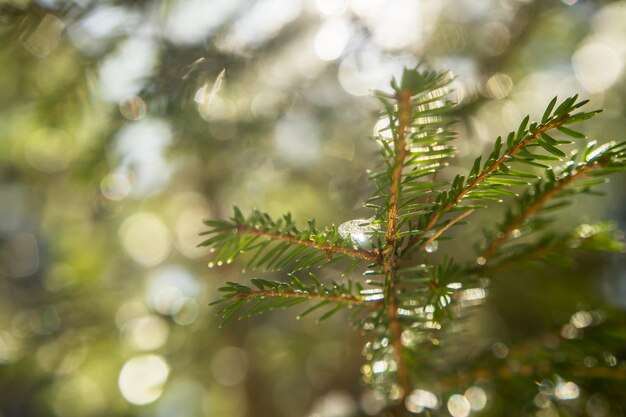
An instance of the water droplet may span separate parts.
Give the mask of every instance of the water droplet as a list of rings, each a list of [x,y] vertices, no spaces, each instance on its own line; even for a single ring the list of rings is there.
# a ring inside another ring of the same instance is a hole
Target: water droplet
[[[516,239],[520,237],[522,233],[521,232],[519,229],[515,229],[511,232],[511,236]]]
[[[232,257],[231,259],[230,257],[228,260],[227,258],[226,264],[231,264],[233,261]]]
[[[218,261],[217,264],[217,266],[222,266],[223,265],[223,261]]]
[[[209,262],[208,265],[209,268],[213,268],[215,266],[214,262]]]
[[[338,228],[338,234],[345,239],[349,239],[358,246],[362,246],[368,243],[371,236],[377,231],[377,227],[371,224],[375,219],[373,217],[368,219],[358,219],[350,220],[341,224]]]
[[[436,240],[435,240],[430,243],[424,246],[424,250],[428,253],[433,253],[437,251],[439,242]]]
[[[485,265],[487,261],[485,257],[480,256],[475,260],[476,264],[480,266],[484,266]]]
[[[136,96],[132,96],[124,100],[119,103],[119,110],[123,117],[129,120],[138,120],[144,117],[147,109],[146,103],[140,97]]]
[[[299,314],[297,317],[296,315],[296,320],[300,320],[302,318]]]

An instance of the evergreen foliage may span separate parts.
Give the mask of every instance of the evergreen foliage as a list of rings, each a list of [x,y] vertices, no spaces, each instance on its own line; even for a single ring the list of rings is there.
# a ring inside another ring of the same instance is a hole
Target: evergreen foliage
[[[244,257],[246,268],[285,271],[286,282],[252,278],[251,286],[229,281],[222,287],[223,297],[215,301],[224,323],[236,316],[247,316],[310,302],[300,317],[316,311],[321,321],[345,308],[351,308],[353,324],[367,334],[363,379],[386,397],[386,414],[397,416],[425,411],[435,415],[442,413],[437,395],[462,383],[443,376],[433,384],[442,391],[435,394],[420,389],[424,384],[423,370],[436,366],[433,359],[436,350],[462,343],[457,324],[472,315],[487,296],[490,279],[497,279],[503,268],[522,267],[535,262],[567,262],[566,251],[624,251],[619,235],[610,223],[580,225],[570,233],[556,232],[549,227],[557,210],[569,205],[576,194],[596,194],[610,173],[626,170],[626,142],[599,145],[571,126],[594,117],[600,110],[583,111],[586,101],[574,96],[559,102],[556,97],[548,104],[541,120],[534,122],[528,116],[504,138],[498,137],[487,157],[478,156],[466,174],[447,179],[445,168],[455,153],[451,114],[455,104],[449,99],[451,75],[418,67],[405,70],[400,81],[392,80],[390,93],[375,93],[383,108],[380,116],[387,125],[373,138],[380,146],[381,168],[370,176],[376,191],[364,206],[372,210],[372,218],[319,229],[312,219],[301,229],[288,214],[277,220],[258,210],[246,216],[236,207],[230,220],[206,220],[208,238],[202,244],[215,252],[210,267]],[[493,204],[509,204],[503,220],[494,225],[476,245],[477,253],[473,262],[431,256],[452,227],[465,224],[472,214]],[[538,377],[560,373],[577,376],[574,360],[563,359],[567,346],[559,354],[534,352],[529,346],[516,353],[524,377]],[[484,378],[496,379],[507,371],[479,355],[465,369]],[[342,276],[328,283],[315,271],[332,265],[341,266]],[[606,366],[591,377],[606,376],[617,370]],[[479,362],[490,374],[471,369]]]

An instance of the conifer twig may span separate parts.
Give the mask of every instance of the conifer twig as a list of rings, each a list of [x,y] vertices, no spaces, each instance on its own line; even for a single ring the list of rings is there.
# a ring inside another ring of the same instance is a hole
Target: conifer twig
[[[514,231],[520,227],[530,218],[546,205],[550,201],[575,180],[585,176],[592,169],[603,165],[602,161],[594,161],[592,164],[584,165],[574,172],[561,178],[557,179],[553,186],[547,190],[529,205],[507,223],[496,238],[492,240],[485,250],[479,256],[485,264],[509,238]]]
[[[379,300],[373,301],[369,301],[345,294],[336,295],[332,294],[299,292],[291,291],[261,290],[251,290],[251,291],[239,293],[234,299],[241,300],[245,300],[256,297],[269,297],[292,298],[299,298],[309,300],[321,300],[349,305],[358,305],[376,309],[383,303]]]
[[[380,261],[381,255],[375,250],[370,251],[341,245],[326,244],[319,244],[311,240],[301,239],[300,237],[286,233],[274,233],[263,230],[259,230],[242,225],[238,225],[234,228],[238,234],[244,234],[256,236],[265,237],[271,240],[284,241],[321,250],[330,255],[336,253],[345,254],[354,257],[370,261]]]
[[[458,192],[454,198],[442,207],[431,214],[421,234],[415,236],[410,240],[415,241],[423,238],[424,234],[431,230],[442,216],[448,212],[458,204],[466,195],[477,187],[486,180],[488,176],[499,170],[504,163],[516,155],[525,148],[539,139],[541,135],[564,124],[570,114],[560,115],[559,118],[549,123],[539,125],[531,135],[518,143],[488,166],[483,169],[472,181],[468,183]],[[415,242],[410,242],[410,246]]]
[[[421,248],[429,245],[440,237],[444,233],[449,229],[455,224],[464,219],[473,213],[476,209],[472,209],[463,212],[459,215],[453,219],[440,229],[427,240],[418,246]]]

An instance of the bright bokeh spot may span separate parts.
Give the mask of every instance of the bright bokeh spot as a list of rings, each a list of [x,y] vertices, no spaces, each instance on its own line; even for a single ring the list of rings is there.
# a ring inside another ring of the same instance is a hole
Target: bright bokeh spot
[[[487,395],[484,389],[480,387],[476,386],[472,386],[465,391],[464,395],[468,400],[473,411],[479,411],[485,408],[487,401]]]
[[[265,42],[269,39],[274,38],[284,26],[298,17],[302,10],[302,0],[260,0],[254,2],[248,6],[246,11],[234,24],[232,28],[225,37],[221,46],[229,50],[239,51],[254,47]]]
[[[129,29],[129,24],[134,23],[136,16],[132,14],[129,10],[123,7],[102,4],[93,9],[85,18],[81,20],[79,24],[83,34],[88,35],[88,38],[93,38],[100,39],[122,34]]]
[[[320,134],[318,126],[316,122],[308,118],[297,116],[286,117],[278,121],[275,127],[274,134],[274,138],[277,151],[285,160],[295,164],[312,162],[319,156],[320,150]]]
[[[349,54],[342,59],[338,72],[338,79],[343,89],[351,95],[360,96],[370,95],[373,89],[384,90],[387,88],[390,74],[400,75],[403,67],[415,65],[415,58],[411,56],[406,56],[386,57],[378,51],[373,50],[369,52],[363,51]]]
[[[169,180],[173,169],[164,155],[173,138],[173,134],[170,125],[162,119],[145,118],[133,123],[125,124],[116,136],[116,152],[120,159],[118,170],[133,178],[133,184],[132,193],[134,197],[139,197],[156,192],[163,188]]]
[[[169,265],[160,268],[150,275],[147,284],[145,294],[147,302],[154,310],[161,314],[170,316],[178,314],[182,309],[186,307],[187,298],[192,298],[196,296],[199,290],[199,285],[191,274],[185,269],[178,266]],[[195,319],[192,314],[187,320],[191,318]],[[181,315],[181,320],[185,320]]]
[[[356,408],[356,403],[352,397],[348,393],[341,391],[331,391],[321,398],[315,401],[311,411],[308,415],[308,417],[349,417],[355,415]]]
[[[152,71],[157,61],[157,45],[152,39],[145,37],[130,38],[121,43],[115,52],[107,56],[106,60],[101,64],[99,74],[100,90],[102,97],[106,100],[118,103],[130,96],[138,94],[145,82],[146,78]]]
[[[327,15],[339,15],[344,13],[347,9],[348,1],[346,0],[316,0],[315,3],[317,8],[320,13]]]
[[[587,311],[578,311],[572,315],[570,319],[570,323],[577,328],[582,328],[589,327],[593,322],[593,317],[591,313]]]
[[[119,110],[123,117],[129,120],[138,120],[144,117],[147,109],[147,105],[140,96],[132,96],[123,100],[119,104]]]
[[[339,19],[334,19],[326,22],[321,26],[316,35],[314,41],[314,48],[316,53],[319,58],[325,61],[332,61],[340,57],[346,46],[350,36],[350,29],[346,21]]]
[[[159,355],[148,354],[146,355],[135,356],[126,362],[120,372],[118,380],[118,386],[125,399],[129,402],[136,405],[143,405],[151,403],[157,400],[161,395],[163,391],[163,387],[169,377],[170,368],[165,359]]]
[[[126,174],[120,171],[114,171],[104,177],[100,183],[100,188],[103,196],[108,199],[114,201],[122,200],[128,196],[132,188],[130,180]]]
[[[493,75],[489,78],[485,84],[484,90],[485,96],[496,99],[501,99],[509,95],[513,87],[513,82],[510,76],[506,74],[502,73],[498,73]]]
[[[157,217],[151,214],[145,213],[140,213],[129,216],[120,227],[119,234],[123,247],[133,260],[145,266],[155,266],[164,261],[169,254],[172,246],[171,237],[168,229],[162,221]]]
[[[436,21],[441,7],[441,2],[436,1],[390,0],[352,0],[349,5],[352,10],[372,32],[374,42],[379,46],[388,50],[399,50],[410,45],[413,49],[420,47]]]
[[[431,392],[426,390],[416,389],[406,398],[405,403],[407,410],[414,413],[421,413],[425,408],[434,409],[439,408],[439,402],[437,396]]]
[[[171,310],[174,312],[172,318],[176,324],[181,325],[189,325],[193,323],[199,316],[200,308],[198,303],[195,299],[187,297],[179,297],[173,302]]]
[[[554,394],[558,399],[563,400],[572,400],[578,398],[580,394],[580,390],[578,386],[574,382],[568,381],[570,382],[562,382],[558,383],[554,390]]]
[[[135,350],[144,351],[154,350],[163,346],[167,340],[169,332],[167,324],[163,319],[155,315],[149,315],[134,319],[128,322],[122,330],[125,339],[129,346]]]
[[[448,399],[447,406],[448,410],[453,417],[468,417],[471,411],[471,405],[469,401],[465,396],[458,394],[454,394]]]
[[[591,93],[599,93],[603,92],[612,86],[619,78],[622,73],[624,66],[624,59],[611,47],[604,43],[588,43],[576,51],[572,58],[572,63],[576,77],[582,86]]]
[[[240,0],[184,0],[182,1],[176,1],[173,8],[167,14],[167,21],[165,27],[165,33],[168,38],[174,42],[180,44],[191,44],[200,43],[212,33],[223,21],[236,12],[239,6]]]

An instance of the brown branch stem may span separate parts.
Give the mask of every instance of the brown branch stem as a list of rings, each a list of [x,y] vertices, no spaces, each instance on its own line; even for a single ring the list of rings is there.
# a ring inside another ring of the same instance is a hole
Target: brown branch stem
[[[429,245],[437,239],[444,233],[448,230],[455,224],[464,219],[473,213],[476,209],[472,209],[465,211],[453,219],[448,223],[440,229],[427,240],[418,246],[421,248]]]
[[[279,240],[314,248],[330,254],[336,253],[343,254],[369,261],[381,261],[381,254],[376,250],[369,251],[346,246],[327,244],[319,244],[311,240],[302,239],[297,236],[286,233],[273,233],[263,230],[259,230],[240,225],[236,225],[236,232],[239,234],[244,234],[265,237],[272,240]]]
[[[402,328],[397,313],[398,308],[395,293],[397,266],[398,220],[398,203],[400,199],[400,185],[405,162],[408,154],[406,143],[406,135],[411,119],[411,92],[402,90],[396,94],[399,111],[398,131],[394,139],[395,156],[391,181],[389,207],[387,214],[386,252],[387,256],[383,263],[383,267],[385,271],[385,293],[388,319],[392,342],[397,358],[397,378],[402,391],[401,401],[397,404],[398,415],[404,407],[404,399],[410,392],[410,384],[408,372],[403,356],[403,346],[401,340]]]

